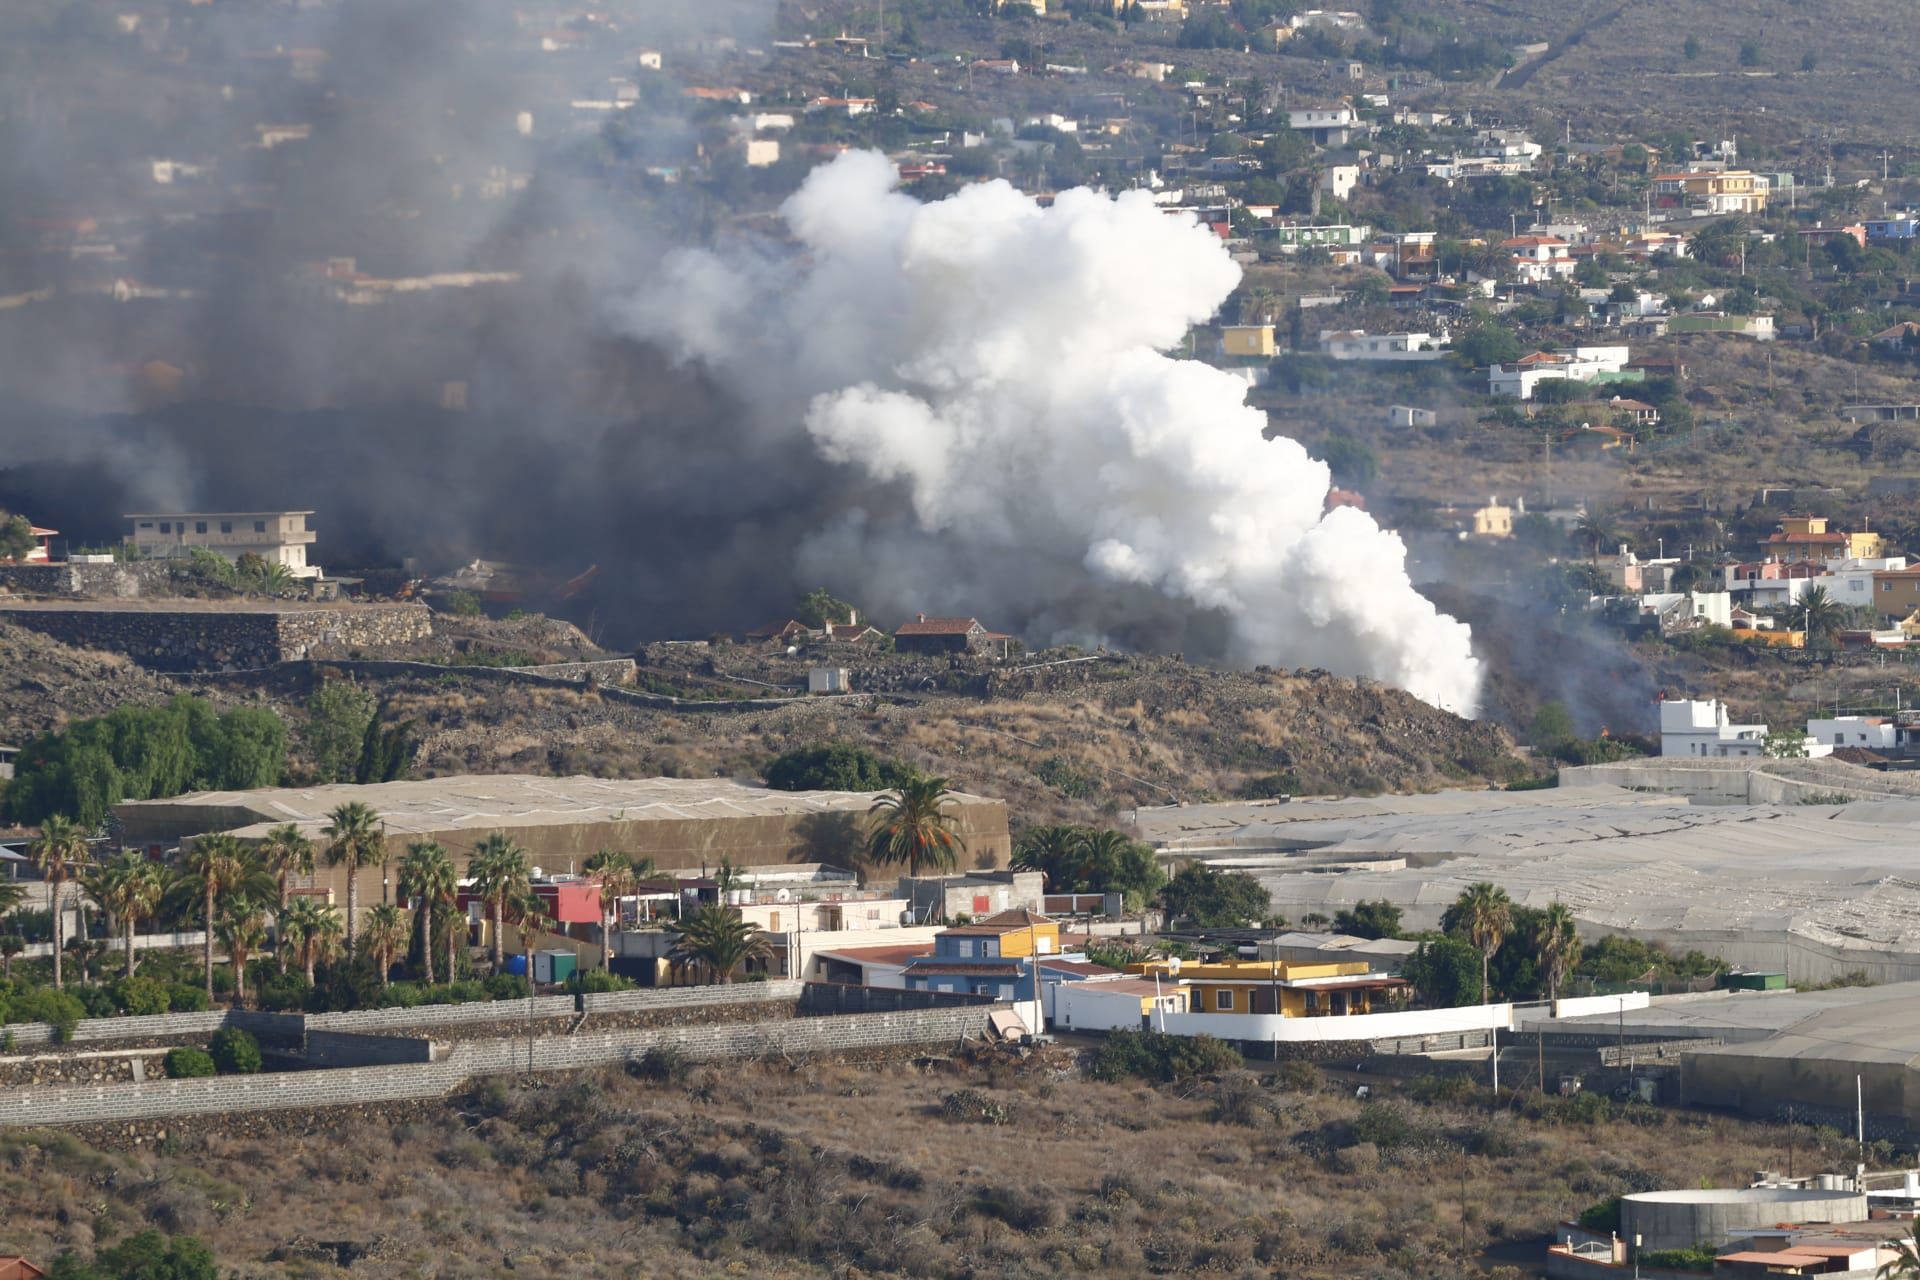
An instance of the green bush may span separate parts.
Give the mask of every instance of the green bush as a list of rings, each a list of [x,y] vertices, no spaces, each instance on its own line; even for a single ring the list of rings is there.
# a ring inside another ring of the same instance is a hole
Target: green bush
[[[210,1055],[218,1071],[224,1074],[257,1074],[261,1068],[261,1056],[258,1043],[254,1036],[243,1029],[230,1027],[216,1032],[209,1043]]]
[[[210,1009],[211,1003],[203,987],[187,983],[175,983],[168,987],[169,1010],[173,1012],[204,1012]]]
[[[312,989],[301,972],[289,972],[285,974],[272,974],[259,984],[256,995],[257,1007],[267,1011],[297,1011],[305,1009],[312,995]]]
[[[496,1000],[525,999],[531,995],[531,988],[527,978],[521,975],[501,973],[490,977],[483,983],[489,999]]]
[[[122,1011],[110,990],[102,986],[76,986],[71,993],[80,1001],[86,1018],[109,1018],[119,1015]]]
[[[100,1250],[92,1263],[82,1262],[72,1253],[61,1254],[48,1274],[55,1280],[217,1280],[218,1266],[211,1249],[195,1237],[184,1235],[170,1238],[151,1228],[128,1237],[112,1247]]]
[[[1577,1095],[1563,1107],[1563,1114],[1569,1122],[1593,1126],[1605,1125],[1613,1119],[1614,1109],[1609,1098],[1602,1093],[1584,1092]]]
[[[409,982],[397,982],[385,991],[382,1003],[385,1007],[412,1008],[423,1003],[426,992],[420,984]]]
[[[597,994],[629,990],[633,988],[633,983],[605,969],[577,970],[568,978],[567,989],[574,994]]]
[[[870,792],[893,788],[908,771],[904,766],[862,747],[841,743],[835,743],[794,749],[774,758],[762,773],[769,788],[788,791],[823,790]]]
[[[28,988],[14,992],[6,1002],[5,1020],[10,1023],[46,1023],[52,1027],[54,1039],[62,1044],[70,1040],[74,1029],[86,1013],[84,1006],[73,994],[49,988]]]
[[[168,986],[157,979],[137,975],[131,978],[120,978],[108,988],[118,1010],[132,1016],[150,1016],[167,1013],[172,1006]]]
[[[1579,1216],[1578,1221],[1582,1228],[1595,1233],[1613,1233],[1619,1231],[1621,1224],[1621,1198],[1617,1196],[1586,1208]]]
[[[484,1002],[491,998],[480,981],[466,980],[425,989],[422,993],[419,1003],[431,1005],[445,1005]]]
[[[205,1051],[195,1048],[182,1046],[168,1051],[164,1059],[165,1075],[171,1079],[210,1077],[216,1075],[216,1066],[212,1057]]]
[[[1240,1054],[1225,1042],[1208,1036],[1178,1036],[1150,1031],[1122,1030],[1113,1032],[1093,1051],[1087,1066],[1088,1074],[1098,1080],[1113,1082],[1134,1078],[1166,1083],[1244,1066]]]
[[[1684,1248],[1647,1251],[1639,1256],[1638,1261],[1647,1267],[1652,1268],[1710,1273],[1714,1270],[1716,1255],[1711,1247],[1702,1244]]]

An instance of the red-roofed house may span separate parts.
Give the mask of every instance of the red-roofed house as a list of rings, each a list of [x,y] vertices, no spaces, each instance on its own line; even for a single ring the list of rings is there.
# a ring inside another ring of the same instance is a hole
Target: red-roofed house
[[[21,1255],[0,1256],[0,1280],[42,1280],[48,1273]]]
[[[50,540],[58,534],[59,530],[30,526],[32,536],[35,540],[35,545],[27,550],[21,563],[47,563],[51,560],[50,547]]]
[[[895,632],[896,650],[925,654],[980,653],[1003,658],[1009,655],[1013,637],[1007,634],[992,632],[973,617],[930,617],[922,613],[913,621],[902,624]]]

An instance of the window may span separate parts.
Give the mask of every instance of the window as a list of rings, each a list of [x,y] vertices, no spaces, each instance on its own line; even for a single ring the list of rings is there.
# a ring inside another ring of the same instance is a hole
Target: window
[[[154,526],[153,522],[147,521],[149,522],[141,522],[139,526],[142,529],[152,529]]]
[[[172,532],[171,522],[167,521],[162,521],[159,526],[159,531],[164,534]]]
[[[1216,1011],[1230,1011],[1234,1009],[1234,992],[1230,989],[1222,989],[1216,993]]]
[[[220,521],[220,532],[224,534],[231,534],[233,531],[232,521]]]
[[[956,941],[956,955],[963,957],[971,957],[973,953],[973,941],[968,938],[961,938]]]
[[[199,534],[206,534],[208,531],[208,524],[204,521],[197,521],[195,524],[195,532]]]
[[[262,533],[266,532],[266,522],[262,520],[253,521],[254,527],[254,532],[258,533]]]

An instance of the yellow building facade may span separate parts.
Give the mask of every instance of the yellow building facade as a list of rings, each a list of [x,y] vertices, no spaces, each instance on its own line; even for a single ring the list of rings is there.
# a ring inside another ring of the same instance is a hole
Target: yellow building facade
[[[1256,325],[1237,325],[1223,326],[1221,333],[1222,352],[1225,356],[1241,358],[1272,358],[1278,351],[1274,325],[1268,324]]]
[[[1405,979],[1372,972],[1365,962],[1332,962],[1308,964],[1282,961],[1233,961],[1194,963],[1169,959],[1129,967],[1129,971],[1180,983],[1189,990],[1192,1013],[1252,1014],[1279,1014],[1286,1017],[1345,1016],[1375,1012],[1375,1002],[1407,986]]]

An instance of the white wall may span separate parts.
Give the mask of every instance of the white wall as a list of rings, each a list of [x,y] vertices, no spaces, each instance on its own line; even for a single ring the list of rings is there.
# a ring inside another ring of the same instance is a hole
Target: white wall
[[[1574,1017],[1647,1008],[1650,1004],[1650,995],[1646,992],[1628,992],[1623,994],[1575,998],[1564,998],[1553,1003],[1553,1017]]]
[[[1258,1042],[1360,1041],[1390,1038],[1401,1038],[1513,1027],[1513,1007],[1510,1003],[1449,1009],[1335,1017],[1288,1017],[1270,1014],[1218,1014],[1200,1013],[1170,1014],[1165,1017],[1165,1029],[1171,1034],[1213,1036],[1224,1039]]]

